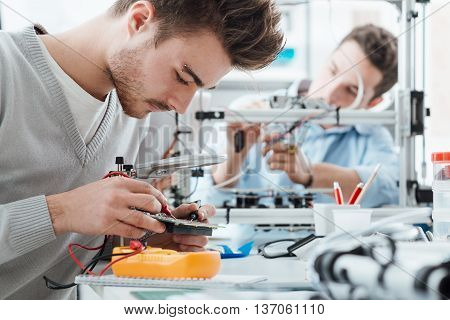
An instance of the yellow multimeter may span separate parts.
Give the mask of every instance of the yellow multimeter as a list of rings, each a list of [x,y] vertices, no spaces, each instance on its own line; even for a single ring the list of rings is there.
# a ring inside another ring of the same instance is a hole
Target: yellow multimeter
[[[112,264],[112,269],[115,276],[122,277],[136,277],[162,279],[206,279],[211,278],[218,274],[221,264],[220,257],[220,253],[216,251],[190,252],[181,252],[165,249],[148,247],[140,253]],[[134,250],[127,247],[115,247],[112,254],[126,254],[133,253]],[[122,258],[121,256],[113,256],[112,261]]]

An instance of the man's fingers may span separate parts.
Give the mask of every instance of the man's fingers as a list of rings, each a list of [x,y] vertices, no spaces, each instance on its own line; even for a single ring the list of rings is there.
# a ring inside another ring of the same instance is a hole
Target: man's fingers
[[[154,219],[142,212],[136,210],[128,209],[130,210],[119,213],[116,219],[128,225],[133,227],[152,231],[156,233],[163,233],[165,230],[165,225],[162,223]]]
[[[153,183],[152,181],[152,186],[153,186],[158,190],[162,192],[164,190],[170,187],[172,182],[172,177],[170,176],[157,180],[156,179]]]
[[[267,144],[265,145],[264,145],[261,152],[263,157],[267,155],[266,154],[271,150],[271,145]]]
[[[210,217],[214,216],[216,212],[216,208],[212,205],[208,204],[204,204],[206,205],[201,206],[198,211],[199,216],[198,220],[204,222],[206,221],[208,217]]]
[[[201,252],[206,250],[202,247],[190,246],[183,245],[179,245],[179,247],[180,251],[185,252]]]
[[[172,210],[172,213],[178,218],[184,218],[188,217],[190,213],[197,211],[198,213],[198,220],[203,222],[207,221],[207,218],[215,215],[216,211],[215,207],[209,204],[204,205],[199,208],[197,204],[195,203],[191,203],[187,204],[183,204],[176,208],[177,209]]]
[[[114,227],[112,231],[113,234],[123,237],[127,238],[138,239],[144,236],[146,232],[145,230],[129,225],[125,223],[120,223],[119,221]]]
[[[244,123],[238,122],[230,122],[232,123],[228,123],[228,128],[233,129],[241,129],[244,125]]]
[[[272,162],[274,163],[270,163],[270,165],[269,165],[271,170],[280,170],[288,172],[289,167],[288,163]]]
[[[128,208],[136,208],[155,214],[160,213],[162,209],[162,206],[160,202],[153,195],[141,194],[129,194],[126,199],[127,203],[126,204]]]
[[[271,163],[277,162],[284,163],[289,162],[291,161],[291,157],[285,153],[274,153],[268,160],[269,165]]]
[[[203,236],[189,235],[178,235],[178,234],[173,236],[173,241],[181,245],[189,246],[204,247],[208,242],[208,241],[207,237]]]
[[[263,141],[267,143],[269,143],[273,141],[273,140],[278,138],[280,135],[280,133],[274,133],[276,132],[269,134],[265,135]]]
[[[144,194],[152,195],[163,205],[168,203],[168,202],[164,195],[158,190],[154,187],[148,183],[134,179],[131,179],[125,178],[121,180],[121,182],[126,189],[133,193]]]
[[[278,143],[272,144],[266,144],[263,148],[262,153],[264,157],[268,152],[272,150],[274,152],[287,152],[289,148],[289,145],[279,142]]]
[[[195,203],[186,203],[188,204],[183,204],[173,210],[172,209],[172,213],[175,217],[180,218],[185,218],[189,216],[189,214],[197,210],[198,209],[198,205]]]

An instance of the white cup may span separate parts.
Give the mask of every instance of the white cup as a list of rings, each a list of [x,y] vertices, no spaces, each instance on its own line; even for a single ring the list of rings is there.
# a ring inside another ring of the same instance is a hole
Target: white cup
[[[343,208],[341,209],[333,209],[333,219],[335,226],[335,231],[350,232],[357,230],[362,230],[368,228],[370,225],[373,209],[347,209]]]
[[[338,209],[345,209],[349,211],[356,210],[360,210],[360,205],[341,205],[325,203],[318,203],[313,206],[314,213],[315,235],[318,236],[324,236],[329,234],[335,231],[335,225],[334,221],[333,210]]]

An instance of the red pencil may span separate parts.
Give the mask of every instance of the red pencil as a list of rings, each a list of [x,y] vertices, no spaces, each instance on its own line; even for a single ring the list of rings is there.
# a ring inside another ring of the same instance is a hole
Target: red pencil
[[[338,205],[342,205],[344,204],[342,191],[338,182],[334,182],[333,185],[334,190],[334,194],[336,202]]]
[[[356,204],[355,203],[362,190],[364,186],[364,183],[358,183],[358,184],[354,190],[348,202],[349,206],[350,205]]]

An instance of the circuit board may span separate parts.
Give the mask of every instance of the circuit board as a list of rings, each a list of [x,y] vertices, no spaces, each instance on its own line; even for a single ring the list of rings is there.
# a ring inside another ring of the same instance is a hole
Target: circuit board
[[[219,226],[196,221],[192,221],[181,219],[174,219],[164,214],[159,213],[161,214],[151,215],[151,217],[165,224],[166,226],[166,232],[170,233],[183,234],[189,234],[211,236],[213,231],[214,230],[220,227]]]

